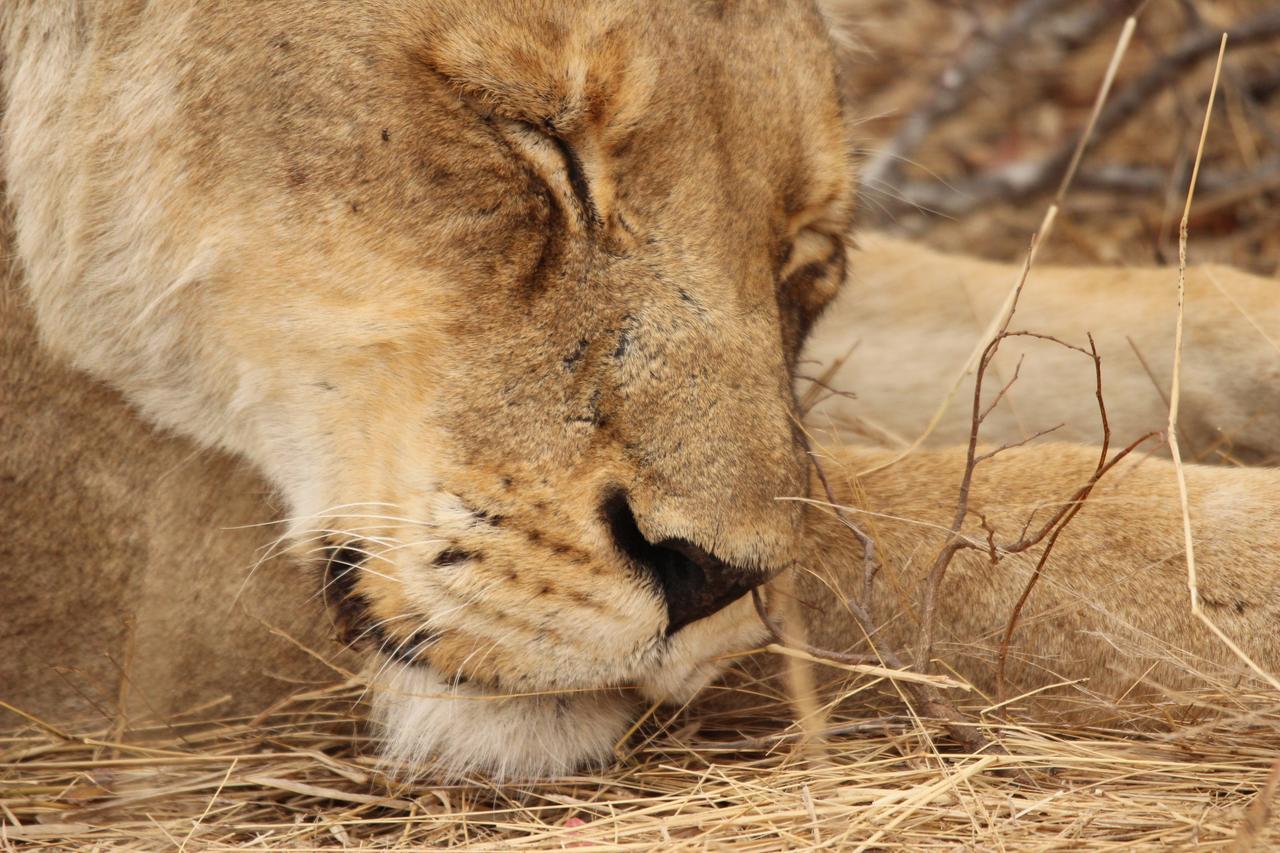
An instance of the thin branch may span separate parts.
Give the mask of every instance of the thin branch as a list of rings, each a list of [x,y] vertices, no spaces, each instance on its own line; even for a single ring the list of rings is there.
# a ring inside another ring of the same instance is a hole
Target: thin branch
[[[1117,464],[1145,442],[1160,435],[1154,431],[1143,436],[1124,448],[1105,465],[1097,469],[1086,484],[1066,505],[1070,508],[1047,529],[1052,529],[1035,567],[1011,613],[997,653],[996,683],[997,704],[1005,704],[1006,692],[1005,679],[1008,653],[1012,637],[1028,599],[1040,580],[1050,555],[1060,535],[1084,505],[1098,481]]]
[[[1005,749],[985,736],[975,724],[967,718],[934,686],[926,681],[898,680],[902,688],[908,692],[922,714],[941,721],[952,739],[971,753],[1006,754]],[[870,644],[878,630],[871,614],[870,586],[879,566],[875,541],[852,522],[836,499],[825,472],[811,450],[809,455],[830,507],[844,526],[853,534],[863,548],[865,599],[861,602],[849,599],[845,603]],[[762,622],[775,638],[780,639],[784,636],[776,622],[770,617],[757,591],[753,590],[753,600]],[[909,669],[900,656],[892,650],[875,648],[875,658],[893,670],[905,671]],[[813,656],[843,663],[854,656],[809,646],[803,650]],[[859,661],[851,666],[864,665]]]

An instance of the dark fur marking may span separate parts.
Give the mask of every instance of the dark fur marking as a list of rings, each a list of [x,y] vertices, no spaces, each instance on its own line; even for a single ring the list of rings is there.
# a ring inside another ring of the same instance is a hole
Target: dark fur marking
[[[332,612],[339,642],[348,645],[358,640],[370,606],[368,598],[355,590],[359,568],[366,556],[353,544],[339,546],[330,546],[327,550],[322,577],[322,599]]]
[[[439,641],[439,634],[426,630],[417,631],[405,641],[388,635],[379,624],[371,622],[369,616],[370,602],[365,595],[354,590],[360,569],[366,556],[355,542],[344,545],[328,547],[323,573],[322,598],[333,614],[338,641],[347,647],[373,649],[402,663],[415,665],[421,651]]]
[[[545,288],[545,284],[542,280],[547,271],[553,267],[562,254],[562,233],[563,215],[559,206],[549,202],[549,220],[542,232],[545,235],[536,261],[525,282],[524,291],[530,295],[536,294]],[[549,191],[535,179],[533,184],[544,197],[549,196]]]
[[[450,547],[443,551],[433,559],[432,564],[438,567],[444,567],[454,565],[468,561],[479,561],[480,555],[474,552],[459,548],[454,548]]]
[[[589,341],[585,338],[581,338],[577,343],[575,349],[567,356],[562,361],[565,370],[572,372],[585,354],[589,345]]]
[[[584,423],[600,429],[609,423],[609,419],[601,410],[599,406],[600,393],[596,390],[588,401],[588,412],[584,414],[572,415],[565,419],[565,423]]]
[[[571,145],[556,134],[556,127],[552,119],[545,118],[543,124],[564,161],[570,186],[588,225],[592,227],[598,227],[601,220],[591,195],[590,188],[581,159]]]
[[[401,640],[386,635],[380,627],[375,627],[368,632],[368,636],[375,644],[379,652],[402,664],[417,665],[423,663],[419,658],[422,651],[437,643],[442,638],[440,634],[426,630],[417,631],[406,640]]]
[[[471,512],[476,519],[493,527],[500,527],[506,520],[506,516],[494,513],[481,509],[473,509],[469,508]]]
[[[612,358],[616,360],[622,359],[629,352],[632,342],[631,335],[634,322],[634,318],[628,316],[626,319],[626,324],[620,331],[616,347],[612,354]]]

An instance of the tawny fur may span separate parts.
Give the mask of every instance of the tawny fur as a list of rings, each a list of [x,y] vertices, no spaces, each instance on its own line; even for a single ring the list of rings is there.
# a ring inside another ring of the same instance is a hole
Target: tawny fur
[[[1021,266],[946,254],[884,235],[865,234],[850,257],[850,284],[821,320],[806,347],[803,375],[823,378],[830,390],[853,392],[853,398],[823,391],[808,420],[818,430],[833,429],[846,438],[898,447],[908,445],[923,433],[1021,273]],[[1257,277],[1226,266],[1193,264],[1188,273],[1180,430],[1184,453],[1198,461],[1280,463],[1280,280]],[[1125,443],[1166,424],[1174,342],[1177,270],[1169,267],[1062,267],[1038,264],[1029,275],[1012,328],[1046,334],[1085,348],[1091,332],[1103,358],[1103,381],[1115,440]],[[1101,440],[1093,368],[1088,358],[1051,343],[1022,338],[1005,340],[987,383],[992,394],[1011,378],[1020,358],[1020,378],[984,426],[983,437],[994,444],[1011,442],[1056,426],[1056,439],[1090,443]],[[929,440],[935,447],[967,442],[971,424],[972,372]],[[827,368],[846,356],[841,367],[827,376]]]
[[[172,3],[161,13],[133,0],[15,0],[0,8],[4,101],[2,156],[14,256],[42,343],[56,356],[117,388],[151,423],[251,463],[276,492],[292,552],[315,563],[341,554],[361,565],[323,588],[350,640],[480,690],[567,690],[659,678],[704,638],[732,641],[714,618],[666,640],[667,608],[652,579],[619,550],[602,515],[611,496],[622,495],[644,539],[684,539],[759,581],[786,567],[803,533],[801,508],[773,498],[805,489],[806,461],[793,415],[790,369],[808,325],[841,283],[854,184],[834,57],[822,15],[812,2],[530,2],[468,3],[458,0]],[[71,558],[71,573],[96,570]]]
[[[1037,697],[1038,710],[1071,711],[1091,703],[1072,701],[1082,689],[1106,700],[1161,698],[1160,688],[1179,690],[1207,684],[1206,677],[1256,678],[1191,612],[1183,545],[1182,515],[1172,462],[1137,453],[1109,471],[1058,540],[1017,627],[1009,657],[1010,697],[1062,681],[1081,682]],[[1188,465],[1187,473],[1201,601],[1209,617],[1272,675],[1280,672],[1280,469]],[[873,608],[885,620],[877,645],[911,650],[917,635],[922,583],[953,519],[966,454],[958,448],[919,451],[900,463],[858,479],[857,472],[880,466],[895,455],[889,451],[844,446],[821,455],[839,503],[850,507],[849,517],[875,536],[884,568],[874,584]],[[961,550],[949,568],[939,600],[937,654],[990,696],[994,696],[994,663],[1001,636],[1042,549],[1005,557],[994,569],[986,552]],[[982,517],[997,531],[996,542],[1016,541],[1030,516],[1042,521],[1087,480],[1099,460],[1097,447],[1050,443],[1008,451],[978,466],[964,532],[974,543],[987,543]],[[862,646],[862,632],[840,603],[842,596],[861,596],[863,551],[847,530],[830,515],[814,527],[800,581],[810,632],[830,649]],[[815,488],[815,501],[827,496]]]

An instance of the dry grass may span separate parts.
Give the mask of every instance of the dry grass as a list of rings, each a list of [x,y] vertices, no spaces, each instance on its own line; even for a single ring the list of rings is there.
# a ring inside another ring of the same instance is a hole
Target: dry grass
[[[882,716],[882,705],[850,700],[827,715],[829,737],[824,751],[800,750],[788,704],[768,684],[755,684],[758,706],[749,713],[716,709],[716,697],[680,713],[661,712],[641,729],[616,765],[596,775],[513,785],[399,783],[382,774],[359,722],[358,685],[306,693],[259,719],[227,719],[214,726],[154,725],[132,731],[125,746],[106,743],[107,729],[53,733],[36,726],[0,742],[0,810],[8,843],[82,848],[343,847],[461,846],[477,848],[566,847],[698,849],[732,844],[735,849],[1071,849],[1222,847],[1230,843],[1271,770],[1280,738],[1280,709],[1271,697],[1230,690],[1174,698],[1158,708],[1124,710],[1148,717],[1148,731],[1004,723],[993,728],[1010,754],[977,756],[939,751],[939,730],[906,717]],[[841,688],[847,696],[867,686],[866,678],[854,678]],[[1280,841],[1280,827],[1270,826],[1258,842]]]

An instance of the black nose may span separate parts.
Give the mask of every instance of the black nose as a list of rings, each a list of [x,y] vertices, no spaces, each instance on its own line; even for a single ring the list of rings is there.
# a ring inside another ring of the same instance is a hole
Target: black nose
[[[656,543],[648,541],[639,529],[626,494],[615,490],[606,497],[603,506],[603,515],[618,549],[650,574],[660,588],[667,606],[668,620],[667,634],[671,635],[686,625],[715,613],[739,598],[767,578],[767,573],[734,567],[698,546],[679,538],[666,539]]]

